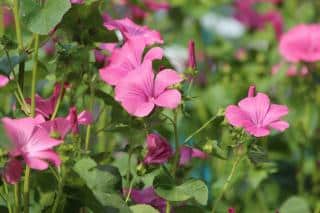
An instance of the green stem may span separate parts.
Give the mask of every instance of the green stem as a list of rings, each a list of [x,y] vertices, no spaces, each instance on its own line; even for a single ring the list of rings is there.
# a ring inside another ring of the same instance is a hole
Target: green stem
[[[14,186],[14,197],[15,205],[14,212],[16,213],[20,213],[20,189],[19,183],[16,183]]]
[[[30,167],[26,166],[25,173],[24,186],[23,191],[24,189],[24,213],[29,213],[29,190],[30,174]]]
[[[64,92],[64,81],[62,81],[60,89],[58,98],[55,106],[54,111],[51,117],[51,120],[54,120],[55,119],[60,105],[62,98],[62,96]]]
[[[184,144],[188,142],[189,140],[199,133],[208,126],[211,122],[215,120],[217,116],[214,116],[205,123],[198,129],[191,134],[184,140]]]
[[[35,44],[33,60],[32,78],[31,89],[31,116],[34,117],[35,115],[35,105],[36,87],[36,78],[38,66],[38,58],[39,40],[39,36],[37,33],[35,36]]]
[[[172,174],[174,178],[175,176],[175,174],[177,169],[179,165],[180,151],[180,147],[178,134],[177,125],[177,118],[178,114],[177,110],[174,110],[173,126],[174,130],[175,144],[176,151],[175,152],[174,158],[174,162],[172,170]]]
[[[227,178],[226,182],[224,184],[222,189],[215,202],[213,206],[212,213],[214,213],[216,209],[217,204],[219,203],[227,189],[230,184],[232,179],[239,164],[242,159],[243,156],[241,155],[237,155],[236,159],[233,163],[231,171],[228,177]]]
[[[166,204],[166,208],[165,212],[168,213],[170,213],[171,206],[169,201],[167,201]]]
[[[90,123],[87,127],[86,133],[85,146],[85,151],[88,151],[89,149],[90,138],[91,130],[91,125]],[[94,89],[92,85],[90,85],[90,96],[89,109],[91,112],[93,108],[94,96]]]
[[[129,188],[125,201],[127,203],[130,197],[132,190],[133,185],[135,181],[134,178],[130,183]]]
[[[13,8],[15,24],[16,35],[17,37],[18,46],[19,54],[23,53],[23,48],[24,50],[23,43],[22,34],[21,30],[21,26],[19,16],[19,1],[17,0],[13,0],[14,7]],[[19,68],[18,81],[21,88],[23,91],[24,77],[25,62],[22,62],[19,64]]]
[[[10,199],[11,201],[9,194],[8,186],[6,182],[3,180],[4,188],[5,193],[7,198],[6,201],[9,213],[12,213],[12,208],[11,203]]]
[[[64,180],[63,175],[58,181],[58,191],[54,204],[52,209],[52,213],[56,213],[59,205],[60,198],[63,193]]]

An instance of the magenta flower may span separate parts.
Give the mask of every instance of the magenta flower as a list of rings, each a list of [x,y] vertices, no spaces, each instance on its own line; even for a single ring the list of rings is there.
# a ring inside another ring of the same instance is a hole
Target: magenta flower
[[[133,189],[131,190],[130,197],[134,203],[139,204],[147,204],[152,206],[157,209],[161,212],[165,212],[166,202],[165,200],[157,195],[156,194],[152,186],[146,188],[141,190]],[[128,190],[124,190],[125,194],[129,193],[128,192]]]
[[[117,43],[101,43],[98,48],[99,49],[94,49],[95,58],[96,62],[107,65],[109,62],[109,58],[113,51],[117,47]]]
[[[248,133],[256,137],[261,137],[266,136],[270,134],[270,129],[275,129],[281,131],[283,131],[289,127],[289,124],[285,121],[280,120],[282,117],[288,114],[288,108],[283,105],[271,104],[268,96],[263,93],[259,93],[255,96],[245,98],[238,103],[238,106],[232,105],[228,106],[226,110],[225,115],[227,119],[230,124],[236,127],[241,127],[245,129]]]
[[[6,76],[0,74],[0,88],[6,86],[9,82],[9,78]]]
[[[14,184],[18,183],[20,180],[22,172],[23,169],[20,161],[13,158],[10,158],[6,165],[5,165],[4,169],[3,174],[2,173],[4,179],[7,183]]]
[[[205,159],[207,158],[207,154],[198,149],[187,146],[182,146],[180,149],[180,156],[179,165],[184,166],[188,164],[192,159],[193,158]]]
[[[54,111],[61,89],[61,85],[60,84],[56,84],[54,88],[54,90],[52,96],[46,99],[45,99],[38,95],[36,95],[35,100],[36,109],[36,113],[37,115],[41,115],[47,119],[49,119]],[[29,104],[31,104],[31,99],[27,97],[26,102]],[[68,84],[65,84],[64,88],[68,88]]]
[[[155,76],[152,69],[152,65],[151,61],[147,61],[134,70],[129,73],[116,87],[115,94],[115,99],[120,102],[126,111],[133,116],[142,117],[149,115],[156,106],[172,109],[176,108],[181,102],[181,96],[180,92],[176,89],[167,88],[182,81],[183,80],[178,73],[171,69],[163,69]]]
[[[236,212],[235,208],[228,208],[228,213],[236,213]]]
[[[280,41],[279,48],[280,53],[287,61],[292,62],[297,62],[301,61],[308,62],[314,62],[320,60],[320,43],[318,42],[320,39],[320,24],[311,24],[307,25],[301,24],[303,25],[298,25],[294,27],[282,36]]]
[[[71,132],[74,134],[78,134],[79,132],[79,125],[88,125],[92,123],[93,121],[93,117],[91,113],[87,111],[83,111],[79,114],[77,114],[77,110],[75,107],[71,107],[69,110],[69,113],[66,119],[70,124]]]
[[[122,19],[114,20],[106,14],[105,13],[103,17],[104,19],[104,26],[109,30],[119,30],[122,34],[124,36],[125,40],[133,40],[137,38],[137,37],[142,38],[143,38],[143,42],[147,45],[151,45],[157,43],[162,44],[163,40],[159,32],[154,30],[150,30],[147,26],[140,26],[134,23],[134,22],[127,18]]]
[[[49,132],[51,137],[58,139],[62,139],[62,141],[69,132],[70,132],[71,128],[71,122],[65,118],[58,117],[53,120],[50,120],[43,123],[40,125],[43,127]]]
[[[157,134],[152,133],[147,136],[147,153],[144,159],[144,163],[147,164],[162,164],[168,161],[168,160],[172,155],[172,149],[170,145],[166,139]]]
[[[53,55],[55,51],[55,46],[56,44],[54,40],[52,39],[51,39],[45,43],[42,47],[46,55],[49,56]]]
[[[44,170],[48,168],[48,161],[52,163],[56,166],[59,166],[61,162],[59,156],[53,151],[53,147],[59,145],[63,141],[54,139],[49,136],[49,132],[40,124],[44,122],[43,116],[38,116],[35,118],[25,118],[17,119],[3,118],[2,122],[6,133],[12,143],[9,153],[10,160],[5,171],[4,177],[10,182],[14,183],[18,180],[21,173],[19,166],[16,165],[21,161],[16,161],[21,157],[26,164],[31,168],[37,170]]]
[[[144,61],[149,60],[151,61],[157,59],[161,59],[163,56],[163,51],[160,47],[155,47],[151,49],[146,53],[143,58],[143,54],[145,47],[145,43],[144,45],[143,39],[137,39],[135,40],[130,40],[125,43],[122,48],[115,49],[109,59],[109,64],[99,70],[101,78],[106,82],[111,85],[117,85],[121,79],[123,79],[127,74],[141,65]]]
[[[3,18],[2,20],[5,28],[10,26],[13,22],[14,20],[12,12],[9,7],[5,6],[2,6],[0,9],[2,10],[2,14]]]
[[[196,69],[196,65],[197,67],[196,63],[195,48],[195,44],[193,40],[190,40],[188,44],[188,67],[192,69]]]

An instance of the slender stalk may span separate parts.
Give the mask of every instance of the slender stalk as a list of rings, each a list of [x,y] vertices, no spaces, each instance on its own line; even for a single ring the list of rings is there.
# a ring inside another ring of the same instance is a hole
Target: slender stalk
[[[16,213],[20,213],[20,201],[21,203],[20,199],[21,201],[20,196],[20,188],[19,183],[16,183],[14,186],[14,200],[15,204],[14,211]]]
[[[56,213],[59,205],[59,203],[61,196],[63,193],[64,180],[63,175],[58,179],[58,191],[54,204],[52,209],[52,213]],[[62,172],[61,173],[62,175]]]
[[[173,126],[174,130],[175,144],[176,151],[175,152],[174,158],[174,162],[172,170],[172,174],[174,178],[175,176],[175,174],[177,169],[179,165],[180,152],[180,148],[178,132],[177,127],[177,118],[178,114],[177,110],[174,110]]]
[[[91,125],[90,123],[87,127],[86,133],[85,146],[85,151],[88,151],[89,149],[90,138],[91,130]],[[94,98],[94,89],[92,85],[90,85],[90,95],[89,110],[92,110],[93,106]]]
[[[133,185],[135,181],[134,178],[130,183],[128,192],[126,196],[125,202],[127,203],[130,197],[132,190]]]
[[[168,213],[170,213],[171,206],[169,201],[167,201],[166,204],[166,208],[165,212]]]
[[[8,185],[3,179],[4,189],[7,199],[6,197],[6,201],[9,213],[12,213],[12,208],[11,203],[10,199],[11,201],[9,194]]]
[[[34,117],[35,115],[35,104],[36,86],[36,78],[38,66],[38,58],[39,40],[39,36],[37,33],[35,36],[35,42],[34,46],[35,46],[34,50],[33,63],[32,75],[31,90],[31,116]]]
[[[55,119],[60,105],[62,98],[62,96],[64,92],[64,81],[62,81],[60,89],[58,98],[55,106],[54,111],[51,117],[51,120],[54,120]]]
[[[184,140],[184,144],[188,142],[189,140],[199,133],[208,126],[211,122],[215,120],[217,116],[214,116],[205,123],[198,129],[191,134]]]
[[[29,190],[30,174],[30,167],[26,166],[25,173],[24,186],[23,190],[24,194],[24,213],[29,213]]]
[[[13,0],[14,7],[13,8],[14,18],[15,22],[15,26],[16,34],[18,45],[19,54],[23,53],[23,49],[24,49],[22,36],[21,27],[19,16],[19,1],[17,0]],[[24,78],[24,74],[25,64],[26,63],[22,62],[19,64],[19,68],[18,81],[21,88],[23,91]]]
[[[214,203],[212,211],[212,213],[214,213],[216,209],[217,204],[219,203],[222,198],[224,194],[228,188],[234,175],[237,168],[239,164],[242,159],[243,156],[241,155],[237,155],[236,159],[233,163],[231,171],[228,177],[227,178],[226,182],[224,184],[222,189],[215,202]]]

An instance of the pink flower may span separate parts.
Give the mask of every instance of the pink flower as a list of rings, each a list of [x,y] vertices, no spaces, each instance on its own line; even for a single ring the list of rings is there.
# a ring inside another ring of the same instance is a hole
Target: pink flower
[[[91,113],[87,111],[82,111],[78,116],[77,111],[78,110],[74,107],[72,107],[69,109],[69,113],[66,119],[66,120],[70,122],[71,130],[72,133],[77,134],[79,133],[79,125],[88,125],[92,123],[93,121],[93,117]]]
[[[176,89],[167,88],[182,81],[183,80],[178,73],[171,69],[163,69],[155,76],[152,69],[152,63],[149,61],[147,61],[134,70],[129,73],[116,87],[115,94],[115,99],[120,102],[126,111],[133,116],[142,117],[149,115],[156,106],[172,109],[176,108],[181,102],[181,96],[180,92]]]
[[[192,69],[196,69],[196,65],[197,67],[196,63],[195,48],[195,44],[193,40],[190,40],[188,46],[188,67]]]
[[[184,166],[188,164],[191,160],[193,158],[206,159],[207,157],[207,155],[205,153],[198,149],[187,146],[182,146],[180,149],[180,158],[179,165]]]
[[[69,1],[73,4],[83,4],[84,2],[84,0],[71,0]]]
[[[106,14],[105,13],[103,17],[104,19],[104,26],[109,30],[119,30],[122,34],[124,36],[125,40],[133,40],[137,38],[137,37],[142,38],[143,38],[143,42],[147,45],[151,45],[157,43],[162,44],[163,40],[159,32],[154,30],[150,30],[147,26],[140,26],[134,23],[134,22],[127,18],[122,19],[114,20]]]
[[[109,64],[99,70],[101,78],[106,82],[111,85],[117,85],[121,79],[123,79],[127,74],[141,65],[144,61],[149,60],[151,61],[157,59],[161,59],[163,55],[163,51],[160,47],[155,47],[151,49],[146,53],[143,58],[143,54],[145,47],[145,43],[144,45],[143,39],[137,39],[135,40],[130,40],[125,43],[122,48],[116,49],[113,51],[112,55],[109,59]]]
[[[6,86],[9,82],[9,78],[5,76],[0,74],[0,88]]]
[[[53,55],[55,51],[55,44],[56,44],[54,40],[52,39],[51,39],[45,43],[42,47],[46,55],[49,56]]]
[[[52,120],[50,120],[45,122],[41,124],[49,133],[51,137],[58,139],[62,139],[62,141],[69,132],[70,132],[71,128],[71,122],[65,118],[59,117]]]
[[[226,110],[225,115],[227,119],[230,124],[236,127],[241,127],[245,129],[248,133],[256,137],[261,137],[266,136],[270,134],[270,129],[275,129],[281,131],[283,131],[289,127],[289,124],[286,122],[281,120],[282,117],[288,114],[288,108],[283,105],[271,104],[268,96],[263,93],[259,93],[255,96],[245,98],[239,102],[238,106],[232,105],[228,106]]]
[[[320,36],[320,24],[311,24],[307,25],[301,24],[303,25],[297,25],[282,36],[280,41],[279,48],[280,53],[287,61],[292,62],[304,61],[305,62],[314,62],[320,60],[320,42],[319,44]]]
[[[170,145],[166,139],[157,134],[151,134],[147,135],[147,149],[148,151],[144,159],[144,163],[147,164],[162,164],[168,161],[168,160],[172,155],[172,149]]]
[[[235,208],[228,208],[228,213],[236,213],[236,212]]]
[[[148,0],[143,0],[143,2],[147,8],[153,11],[166,10],[170,9],[170,4],[164,1]]]
[[[95,58],[96,62],[103,64],[108,64],[109,62],[109,57],[116,48],[117,47],[117,43],[101,43],[98,49],[94,49]]]
[[[61,85],[56,83],[52,96],[46,99],[45,99],[38,95],[36,95],[35,102],[36,107],[36,111],[37,115],[41,115],[47,119],[49,119],[54,111],[61,89]],[[26,102],[29,104],[31,104],[31,99],[27,97]],[[64,88],[66,88],[69,86],[66,83]]]
[[[9,7],[5,6],[3,6],[0,8],[2,11],[3,19],[3,23],[5,28],[8,27],[12,24],[14,20],[12,12]]]
[[[157,195],[156,194],[152,186],[146,188],[141,190],[133,189],[131,190],[130,197],[134,203],[141,204],[146,204],[150,205],[164,213],[166,205],[166,201],[162,198]],[[124,190],[125,194],[128,193],[128,190]]]
[[[286,76],[290,77],[299,76],[305,76],[309,74],[309,70],[308,70],[307,66],[304,65],[299,68],[298,64],[290,64],[286,72]],[[280,70],[283,64],[284,63],[280,63],[273,66],[271,71],[272,75],[273,75],[277,74]]]
[[[37,170],[44,170],[48,168],[48,161],[52,163],[56,166],[59,166],[61,162],[59,156],[53,151],[53,147],[59,145],[63,141],[54,139],[50,137],[48,131],[40,124],[44,122],[43,116],[38,116],[35,118],[25,118],[17,119],[3,118],[2,121],[5,131],[12,143],[12,146],[9,152],[10,159],[6,169],[4,176],[8,181],[13,183],[18,181],[21,173],[19,163],[18,158],[22,157],[23,161],[31,168]]]

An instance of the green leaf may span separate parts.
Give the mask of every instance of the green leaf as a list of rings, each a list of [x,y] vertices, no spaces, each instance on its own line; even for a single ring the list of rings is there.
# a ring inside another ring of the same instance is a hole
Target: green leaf
[[[283,213],[309,213],[311,212],[308,204],[303,198],[296,196],[292,196],[284,202],[280,208],[280,212]]]
[[[206,212],[205,209],[202,208],[198,206],[182,206],[178,207],[175,207],[174,210],[175,213],[193,213],[195,212],[200,213],[204,213]]]
[[[23,54],[19,56],[18,55],[12,56],[10,56],[10,61],[8,59],[6,56],[1,57],[0,60],[0,70],[8,75],[12,71],[10,67],[10,62],[13,68],[20,63],[24,61],[28,58],[28,56],[27,54]]]
[[[206,205],[207,204],[208,196],[208,189],[206,185],[203,181],[195,179],[190,179],[178,186],[174,185],[172,181],[168,176],[161,175],[156,177],[153,183],[156,193],[161,197],[167,200],[176,202],[181,201],[185,201],[191,199],[193,199],[202,205]]]
[[[152,207],[153,206],[142,204],[138,204],[140,205],[136,205],[130,206],[130,210],[134,213],[159,213],[159,211]]]
[[[96,200],[98,200],[101,205],[106,209],[111,208],[117,209],[121,212],[125,213],[130,211],[128,207],[125,203],[122,197],[121,192],[122,188],[120,172],[116,168],[108,166],[99,167],[95,161],[90,158],[84,158],[77,162],[73,168],[76,173],[82,178],[88,187],[92,192]]]
[[[44,5],[41,5],[34,0],[22,0],[21,3],[21,11],[22,19],[27,27],[31,32],[40,34],[45,35],[49,33],[62,19],[64,15],[71,7],[70,0],[49,0],[45,1]]]

